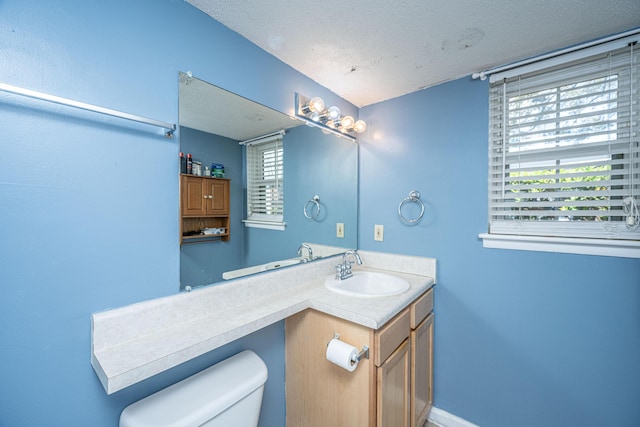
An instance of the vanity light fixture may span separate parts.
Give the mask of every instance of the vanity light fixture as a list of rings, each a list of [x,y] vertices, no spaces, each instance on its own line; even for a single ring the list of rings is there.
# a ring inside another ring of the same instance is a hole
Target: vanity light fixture
[[[348,131],[353,128],[355,121],[352,116],[343,116],[340,121],[339,127],[341,130]]]
[[[366,130],[366,123],[362,120],[355,120],[352,116],[346,115],[342,115],[340,108],[336,106],[325,107],[324,101],[320,97],[307,98],[297,93],[295,93],[295,101],[296,117],[303,120],[309,125],[321,128],[323,131],[332,133],[355,142],[355,137],[351,134],[352,132],[361,133]]]
[[[341,111],[339,107],[335,106],[332,106],[327,109],[327,115],[329,120],[334,120],[338,119],[341,115]]]
[[[324,101],[319,97],[312,97],[306,104],[301,107],[301,111],[305,114],[310,114],[316,113],[318,114],[324,110]]]
[[[363,120],[359,120],[357,121],[356,121],[353,128],[355,132],[359,133],[363,133],[366,129],[366,122]]]

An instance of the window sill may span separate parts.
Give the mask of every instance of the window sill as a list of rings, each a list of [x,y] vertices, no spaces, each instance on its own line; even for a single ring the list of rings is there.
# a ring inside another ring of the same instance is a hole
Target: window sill
[[[483,233],[478,235],[483,241],[483,247],[490,248],[552,252],[592,255],[609,256],[633,258],[640,258],[640,242],[631,240],[596,239],[576,238],[545,237],[537,236],[505,235]]]
[[[247,220],[243,220],[245,227],[252,228],[260,228],[264,229],[281,231],[285,231],[286,223],[282,222],[271,222],[263,221]]]

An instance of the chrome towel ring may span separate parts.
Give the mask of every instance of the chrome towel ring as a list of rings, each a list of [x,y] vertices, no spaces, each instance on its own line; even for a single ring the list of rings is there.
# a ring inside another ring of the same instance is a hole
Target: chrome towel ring
[[[303,209],[304,215],[307,218],[315,221],[319,214],[321,209],[320,202],[319,204],[320,198],[318,195],[314,195],[313,198],[308,201],[305,205]]]
[[[413,189],[406,198],[401,201],[398,207],[398,214],[402,221],[408,224],[412,225],[417,223],[421,220],[423,216],[425,211],[425,207],[423,202],[421,201],[419,192]],[[419,204],[421,210],[419,215],[415,218],[409,219],[404,216],[402,212],[403,206],[410,202]]]

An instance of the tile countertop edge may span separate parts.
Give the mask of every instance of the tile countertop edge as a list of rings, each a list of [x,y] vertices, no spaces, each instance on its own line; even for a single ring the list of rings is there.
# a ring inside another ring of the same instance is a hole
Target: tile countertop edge
[[[398,296],[375,299],[338,296],[323,287],[324,278],[329,275],[338,258],[324,260],[230,282],[185,294],[180,294],[148,301],[91,315],[92,327],[91,363],[107,394],[113,393],[268,326],[307,308],[312,308],[375,329],[380,327],[435,283],[435,259],[388,254],[393,261],[385,260],[385,254],[360,251],[365,265],[361,269],[377,269],[399,273],[410,281],[412,289]],[[271,301],[269,309],[260,316],[246,322],[239,322],[226,329],[202,333],[196,341],[157,355],[139,354],[138,360],[122,362],[132,349],[144,342],[159,342],[179,329],[186,333],[193,324],[209,321],[223,313],[227,315],[246,308],[236,306],[223,312],[212,310],[216,314],[208,314],[185,326],[174,325],[153,329],[143,326],[140,330],[126,331],[127,341],[114,341],[113,336],[123,332],[122,328],[135,329],[139,323],[154,318],[155,311],[166,309],[168,303],[175,301],[183,315],[193,314],[189,302],[202,306],[202,300],[211,301],[222,292],[229,297],[230,302],[236,300],[231,287],[243,292],[249,291],[260,295],[260,303]],[[136,313],[140,313],[142,319],[136,317]]]

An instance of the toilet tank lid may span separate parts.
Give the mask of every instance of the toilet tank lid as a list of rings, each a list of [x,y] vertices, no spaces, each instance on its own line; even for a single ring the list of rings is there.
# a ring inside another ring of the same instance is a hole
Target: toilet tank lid
[[[125,408],[120,417],[120,427],[176,427],[200,425],[222,412],[257,389],[264,385],[268,377],[267,367],[259,356],[250,350],[246,350],[132,404]]]

